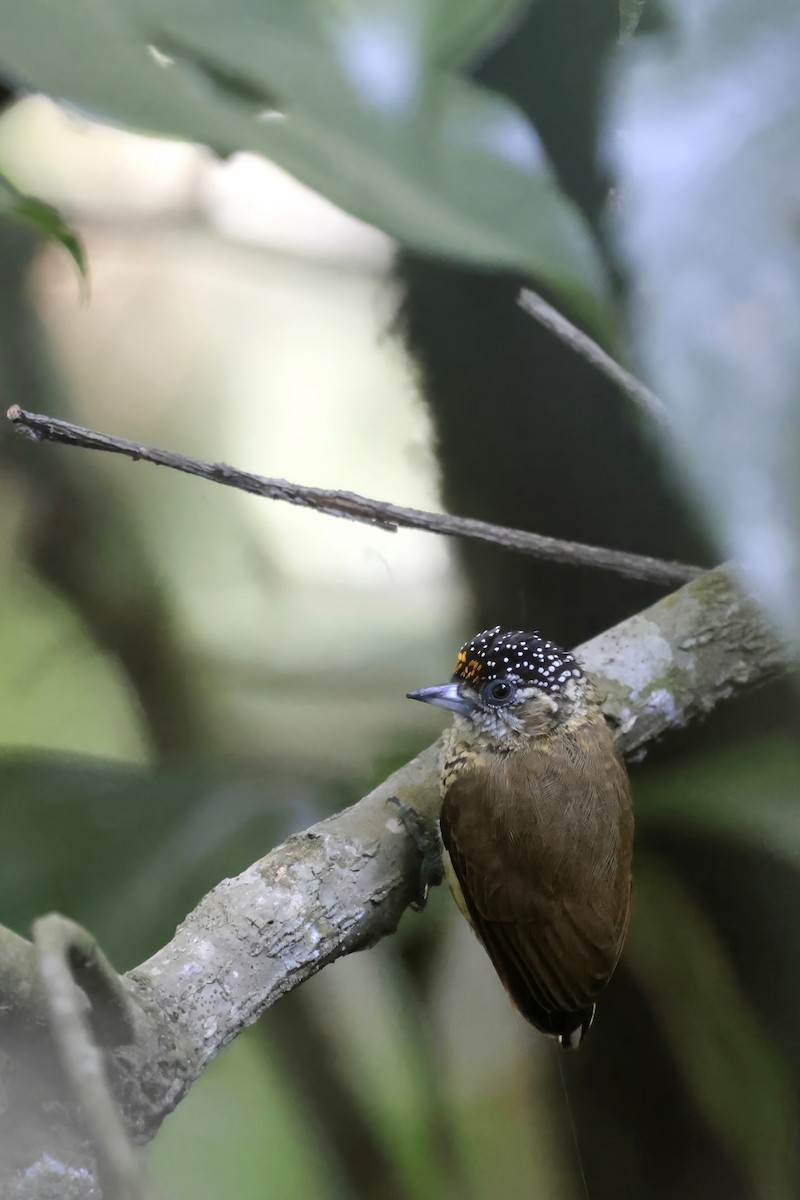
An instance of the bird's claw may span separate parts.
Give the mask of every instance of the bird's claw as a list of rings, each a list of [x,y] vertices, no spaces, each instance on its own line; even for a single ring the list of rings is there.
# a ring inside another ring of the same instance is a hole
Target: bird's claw
[[[441,884],[444,878],[444,872],[441,850],[435,826],[416,809],[396,796],[390,796],[387,802],[397,807],[399,817],[405,829],[416,845],[421,857],[417,898],[411,901],[411,907],[416,911],[422,911],[426,905],[430,888]]]

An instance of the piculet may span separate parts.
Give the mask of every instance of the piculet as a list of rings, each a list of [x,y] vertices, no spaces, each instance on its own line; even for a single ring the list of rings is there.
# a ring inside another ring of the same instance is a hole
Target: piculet
[[[633,815],[628,773],[596,697],[594,686],[573,655],[534,632],[502,632],[499,626],[479,634],[460,650],[451,682],[409,693],[409,697],[454,711],[454,724],[444,735],[441,762],[441,851],[446,877],[458,905],[484,947],[513,1003],[530,1023],[566,1048],[577,1048],[593,1021],[596,1000],[612,976],[623,946],[630,912]]]

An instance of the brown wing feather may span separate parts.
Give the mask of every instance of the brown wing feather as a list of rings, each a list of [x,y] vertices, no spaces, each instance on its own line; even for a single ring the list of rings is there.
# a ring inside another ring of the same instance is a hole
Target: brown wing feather
[[[607,743],[597,763],[591,760],[597,732],[576,733],[568,754],[516,754],[484,760],[455,779],[445,795],[441,818],[442,837],[476,932],[515,1003],[531,1022],[548,1033],[569,1033],[590,1016],[594,1001],[611,976],[623,943],[629,910],[632,825],[629,787],[624,766]]]

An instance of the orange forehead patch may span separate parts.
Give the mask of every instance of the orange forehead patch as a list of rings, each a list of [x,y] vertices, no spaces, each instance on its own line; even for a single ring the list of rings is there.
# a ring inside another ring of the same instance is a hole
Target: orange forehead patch
[[[474,682],[480,679],[486,669],[486,664],[477,658],[468,659],[463,648],[458,654],[454,673],[467,682]]]

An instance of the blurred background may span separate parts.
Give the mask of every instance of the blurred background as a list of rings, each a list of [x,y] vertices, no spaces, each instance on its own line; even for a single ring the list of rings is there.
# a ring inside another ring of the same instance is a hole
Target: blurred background
[[[420,533],[391,535],[157,471],[6,438],[2,489],[2,654],[3,891],[7,920],[23,931],[35,915],[54,906],[95,928],[118,969],[130,967],[154,950],[206,889],[288,835],[356,798],[437,734],[440,722],[404,698],[407,689],[447,676],[470,625],[468,596],[448,542]],[[430,425],[407,355],[390,330],[399,304],[388,239],[346,216],[271,165],[246,155],[222,165],[206,152],[94,126],[34,97],[10,109],[0,126],[0,154],[22,188],[56,202],[79,226],[91,265],[91,296],[82,303],[73,264],[58,246],[37,247],[4,230],[6,261],[4,397],[99,428],[257,471],[434,509],[440,504]],[[423,1017],[399,952],[386,946],[334,965],[223,1055],[165,1126],[153,1151],[154,1167],[169,1196],[263,1196],[266,1176],[276,1196],[439,1195],[455,1158],[466,1156],[477,1106],[506,1109],[490,1136],[501,1151],[509,1120],[528,1140],[527,1118],[514,1110],[530,1079],[517,1062],[532,1039],[514,1018],[488,966],[442,894],[424,917],[443,939],[434,1008]],[[534,1150],[508,1172],[524,1180]],[[435,1043],[447,1084],[428,1059]],[[476,1043],[464,1063],[461,1037]],[[487,1038],[486,1007],[497,1017]],[[465,1129],[449,1126],[457,1109]]]
[[[0,899],[3,921],[23,933],[38,914],[56,908],[90,927],[120,971],[152,953],[205,891],[296,830],[353,801],[438,734],[442,721],[404,692],[448,676],[459,644],[483,625],[533,626],[572,646],[659,598],[658,588],[404,531],[394,535],[261,500],[142,464],[24,441],[0,427]],[[639,829],[635,918],[626,955],[582,1053],[563,1060],[513,1014],[489,964],[443,892],[376,949],[342,960],[286,998],[217,1059],[162,1129],[150,1151],[154,1174],[169,1198],[428,1200],[437,1197],[781,1200],[798,1194],[795,1100],[800,1064],[800,833],[796,694],[785,684],[717,710],[704,725],[669,740],[633,769]],[[55,203],[84,240],[91,273],[87,297],[63,248],[0,224],[0,377],[3,399],[121,436],[303,483],[343,488],[410,506],[450,510],[558,536],[708,564],[722,558],[698,510],[612,387],[514,307],[519,278],[457,267],[401,250],[264,160],[134,136],[31,96],[8,104],[0,120],[0,163],[19,189]],[[593,151],[602,40],[613,36],[605,10],[569,0],[586,33],[558,50],[561,26],[546,3],[479,64],[483,81],[513,96],[536,121],[565,187],[598,230],[607,184]]]

